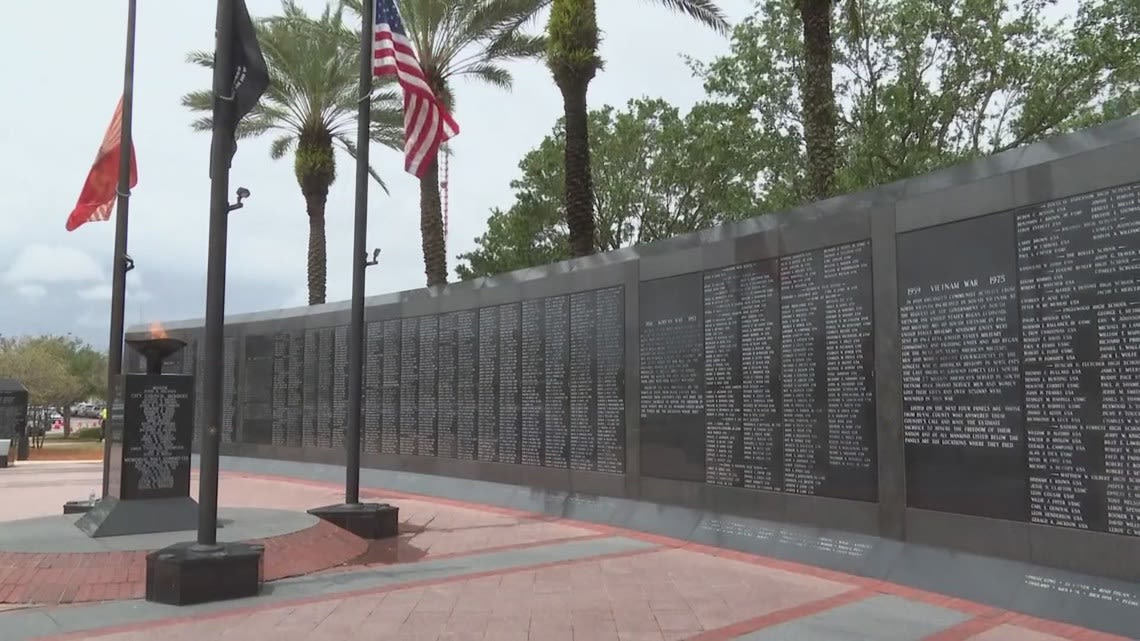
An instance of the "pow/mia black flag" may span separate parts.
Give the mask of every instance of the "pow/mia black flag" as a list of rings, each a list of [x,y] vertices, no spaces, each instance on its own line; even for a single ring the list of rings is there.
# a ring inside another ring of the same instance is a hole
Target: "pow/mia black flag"
[[[231,126],[229,130],[233,137],[230,141],[231,146],[228,163],[232,163],[232,159],[236,151],[237,128],[243,118],[251,112],[270,84],[268,69],[258,42],[255,28],[244,0],[232,0],[233,13],[232,42],[231,56],[233,69],[232,101],[233,105]]]
[[[258,42],[254,26],[244,0],[234,0],[234,10],[235,14],[233,54],[234,72],[234,122],[235,128],[242,118],[251,111],[270,84],[268,69]]]

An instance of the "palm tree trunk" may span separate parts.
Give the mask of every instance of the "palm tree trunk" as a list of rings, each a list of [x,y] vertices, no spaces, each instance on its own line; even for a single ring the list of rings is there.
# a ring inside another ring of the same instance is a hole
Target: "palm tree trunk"
[[[565,132],[565,191],[564,198],[569,235],[569,242],[572,256],[581,257],[595,253],[596,245],[593,209],[593,194],[588,126],[587,90],[590,78],[567,72],[556,79],[564,100]]]
[[[308,263],[308,283],[309,305],[316,305],[326,303],[326,284],[327,278],[325,216],[325,210],[328,190],[327,185],[323,190],[316,188],[304,192],[309,222]]]
[[[804,59],[801,81],[807,161],[807,170],[811,194],[814,199],[823,199],[833,194],[836,161],[835,142],[836,111],[832,73],[831,0],[800,0],[799,7],[803,27]]]
[[[428,287],[447,285],[447,260],[442,218],[442,209],[439,188],[438,154],[436,159],[432,159],[420,181],[421,233],[426,281]]]

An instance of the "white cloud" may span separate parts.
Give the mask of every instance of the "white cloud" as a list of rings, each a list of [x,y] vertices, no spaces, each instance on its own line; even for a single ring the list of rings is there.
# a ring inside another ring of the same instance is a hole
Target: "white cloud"
[[[32,244],[24,247],[6,268],[2,275],[3,282],[11,284],[76,282],[100,281],[103,279],[103,270],[92,255],[82,250],[64,245]]]
[[[112,288],[110,284],[98,284],[79,291],[78,294],[79,298],[87,300],[109,301],[112,297]]]
[[[47,293],[46,288],[41,285],[35,284],[24,284],[16,287],[17,293],[26,298],[33,299],[43,298]]]
[[[94,301],[110,301],[112,298],[112,286],[108,283],[101,283],[80,290],[76,293],[80,299]],[[131,279],[128,273],[127,298],[133,302],[139,302],[151,300],[153,298],[150,293],[137,284],[142,281],[135,279],[135,283],[131,283]]]

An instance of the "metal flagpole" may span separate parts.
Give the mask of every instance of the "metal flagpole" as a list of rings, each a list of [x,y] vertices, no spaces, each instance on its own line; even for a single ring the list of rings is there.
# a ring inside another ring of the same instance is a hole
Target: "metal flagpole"
[[[360,52],[358,121],[356,169],[351,313],[349,335],[348,410],[346,434],[346,476],[345,501],[347,505],[359,505],[361,433],[363,378],[365,272],[368,262],[366,246],[371,102],[372,70],[373,11],[374,0],[366,0],[362,5]]]
[[[216,43],[213,76],[213,124],[210,169],[211,177],[204,348],[204,419],[202,423],[199,490],[199,517],[197,543],[200,548],[217,546],[217,522],[220,431],[222,408],[226,254],[229,205],[228,197],[229,167],[234,137],[234,67],[233,62],[234,0],[217,0]]]
[[[116,393],[118,377],[123,371],[123,345],[125,314],[125,277],[128,270],[127,246],[130,175],[132,156],[132,120],[136,17],[136,0],[128,0],[128,15],[121,116],[120,159],[117,190],[116,220],[112,276],[112,292],[108,360],[107,412],[110,412]],[[103,463],[102,496],[107,497],[109,486],[109,470],[112,439],[105,432]]]

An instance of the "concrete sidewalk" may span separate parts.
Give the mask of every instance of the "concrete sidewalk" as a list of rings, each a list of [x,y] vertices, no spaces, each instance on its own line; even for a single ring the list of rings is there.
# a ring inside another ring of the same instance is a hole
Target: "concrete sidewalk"
[[[490,507],[368,489],[364,496],[386,499],[401,507],[401,538],[377,547],[350,565],[268,584],[259,598],[178,608],[131,600],[61,606],[43,606],[0,613],[0,640],[89,639],[98,641],[235,639],[257,641],[372,639],[398,640],[577,641],[751,640],[756,641],[1053,641],[1063,639],[1112,640],[1121,638],[878,581],[625,530]],[[266,507],[301,510],[339,500],[341,488],[332,484],[226,473],[221,482],[221,504],[232,507]],[[70,465],[24,473],[18,487],[0,488],[5,497],[29,496],[3,508],[6,519],[46,514],[71,496],[55,496],[51,477],[68,489],[98,481],[99,467]],[[28,483],[43,473],[43,484]]]

